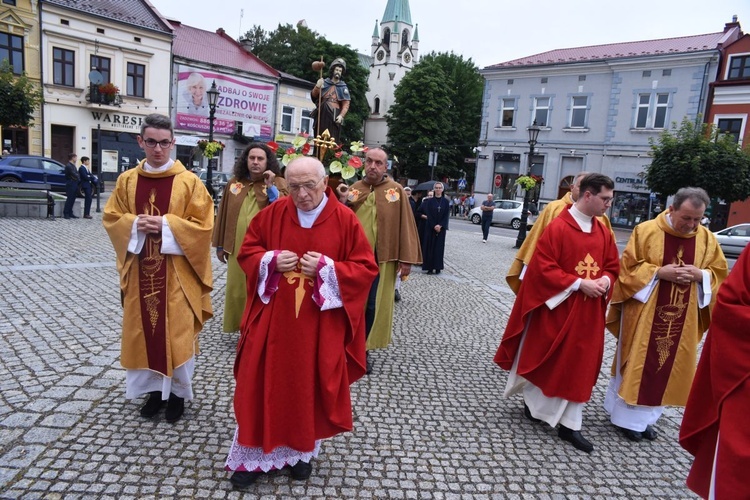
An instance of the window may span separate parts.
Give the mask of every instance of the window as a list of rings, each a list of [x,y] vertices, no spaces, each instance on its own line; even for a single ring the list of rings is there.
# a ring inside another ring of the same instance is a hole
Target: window
[[[138,97],[145,97],[145,65],[129,62],[127,65],[127,95]]]
[[[92,70],[95,69],[99,71],[102,75],[103,79],[102,83],[108,83],[111,81],[110,76],[110,71],[111,59],[93,55],[90,58],[90,66]]]
[[[294,108],[289,106],[283,106],[282,109],[281,127],[281,131],[291,133],[294,121]]]
[[[572,96],[571,109],[570,128],[585,128],[587,122],[588,100],[588,96]]]
[[[500,126],[504,127],[514,127],[515,107],[515,99],[511,98],[502,99],[501,120]]]
[[[386,48],[390,45],[391,32],[390,28],[385,28],[383,32],[383,35],[382,42],[386,47]]]
[[[669,98],[669,93],[657,93],[655,94],[647,93],[638,94],[636,115],[635,120],[635,128],[654,129],[660,129],[665,128],[668,120]]]
[[[513,85],[514,81],[514,79],[508,79],[507,81],[507,85]]]
[[[739,56],[731,57],[729,67],[728,79],[737,79],[750,78],[750,54],[745,56]]]
[[[664,69],[662,72],[662,76],[666,77],[667,76],[671,76],[672,69]]]
[[[72,87],[75,84],[74,73],[75,53],[71,50],[53,47],[53,84],[68,86]]]
[[[550,97],[535,97],[534,100],[534,110],[532,114],[533,120],[537,125],[542,126],[547,126],[548,122],[550,103]]]
[[[300,133],[306,133],[312,135],[313,133],[313,119],[310,110],[302,110],[302,115],[300,125]]]
[[[102,28],[97,28],[97,33],[102,34],[106,33],[104,32],[106,31]]]
[[[718,130],[722,133],[728,134],[733,136],[736,142],[740,142],[741,133],[743,121],[742,118],[727,118],[723,119],[718,119],[717,126]]]
[[[3,2],[1,3],[13,6],[16,6],[16,0],[3,0]]]
[[[373,114],[379,114],[380,110],[380,99],[379,97],[375,97],[374,101],[374,105]]]
[[[648,117],[648,113],[650,105],[650,94],[639,94],[638,99],[638,104],[636,118],[636,128],[646,128],[647,121]]]
[[[651,71],[649,70],[645,70],[647,71],[643,71],[642,76],[642,77],[646,78],[647,77],[651,77]]]
[[[579,82],[586,81],[586,75],[579,75],[578,80]]]
[[[7,60],[12,68],[14,74],[21,74],[25,69],[24,64],[23,37],[18,36],[5,33],[0,33],[0,61]]]
[[[669,94],[657,94],[655,116],[654,121],[653,128],[665,128],[669,101]]]
[[[542,77],[541,80],[541,84],[545,84],[548,83],[548,78],[546,77]]]

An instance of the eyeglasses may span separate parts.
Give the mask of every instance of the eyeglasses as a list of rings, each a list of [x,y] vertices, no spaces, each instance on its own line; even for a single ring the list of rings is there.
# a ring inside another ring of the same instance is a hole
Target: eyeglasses
[[[613,197],[605,197],[597,195],[597,197],[605,203],[606,204],[604,205],[609,204],[613,201]]]
[[[155,148],[158,144],[162,149],[166,149],[170,147],[173,143],[173,139],[158,141],[151,138],[142,140],[147,147],[151,148]]]
[[[316,182],[309,182],[301,184],[288,184],[288,189],[289,187],[290,192],[297,193],[301,190],[303,190],[308,193],[312,193],[324,178],[322,178]]]

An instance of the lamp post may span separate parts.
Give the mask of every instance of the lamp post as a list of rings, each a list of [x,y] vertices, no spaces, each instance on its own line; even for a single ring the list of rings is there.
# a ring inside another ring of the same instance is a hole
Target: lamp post
[[[207,92],[209,108],[209,143],[213,142],[213,135],[215,116],[216,107],[219,95],[219,91],[217,90],[215,80],[214,80],[211,87]],[[213,157],[208,160],[206,180],[206,187],[215,203],[216,198],[212,183],[213,165],[214,159]]]
[[[525,192],[521,218],[521,226],[519,230],[515,246],[515,248],[520,248],[526,238],[528,214],[530,199],[530,190],[526,188]],[[526,175],[530,176],[531,174],[534,149],[541,129],[535,122],[527,129],[529,134],[529,140],[528,142],[530,147],[528,159],[528,169]]]

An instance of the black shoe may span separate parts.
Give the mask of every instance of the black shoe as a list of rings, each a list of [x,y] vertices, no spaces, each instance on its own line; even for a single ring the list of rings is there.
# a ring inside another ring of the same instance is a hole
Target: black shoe
[[[230,481],[234,487],[239,488],[245,488],[251,486],[262,474],[262,472],[235,471],[230,478]]]
[[[401,300],[401,296],[399,291],[397,289],[395,292],[394,301],[396,302],[400,302]]]
[[[79,217],[72,214],[69,217],[73,219],[78,219]]]
[[[68,215],[64,215],[63,218],[66,219],[71,219],[75,217],[73,217]]]
[[[641,434],[644,439],[652,441],[656,439],[658,434],[656,430],[650,425],[648,425],[645,430],[641,432]]]
[[[440,274],[441,270],[435,270],[435,274],[438,275],[436,274]]]
[[[293,466],[291,466],[291,475],[293,479],[298,480],[306,480],[310,477],[312,470],[312,462],[304,462],[300,460]]]
[[[169,399],[167,404],[167,408],[165,414],[165,418],[166,422],[170,423],[174,423],[178,421],[182,416],[184,412],[184,398],[177,397],[175,394],[170,393]]]
[[[151,418],[155,416],[166,402],[162,399],[160,391],[155,391],[150,393],[147,401],[141,409],[140,411],[140,415],[145,418]]]
[[[524,402],[524,416],[529,420],[535,423],[539,423],[542,422],[541,420],[536,418],[531,414],[530,410],[526,404]]]
[[[433,274],[433,271],[432,270],[428,270],[427,273],[429,275]]]
[[[592,453],[594,446],[589,441],[584,438],[580,431],[574,431],[562,425],[560,425],[558,432],[558,437],[565,441],[570,442],[576,449],[588,453]]]
[[[364,372],[368,375],[372,373],[373,366],[374,362],[370,359],[369,350],[366,354],[366,372]]]
[[[637,442],[641,442],[644,436],[642,432],[636,431],[618,426],[615,426],[626,438],[632,441]]]

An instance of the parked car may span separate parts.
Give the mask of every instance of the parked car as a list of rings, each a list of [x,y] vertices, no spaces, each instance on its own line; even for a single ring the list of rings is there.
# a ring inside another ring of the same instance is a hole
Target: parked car
[[[737,258],[747,245],[750,240],[750,222],[729,227],[719,231],[714,232],[720,246],[726,257]]]
[[[23,155],[6,155],[0,161],[0,182],[17,182],[42,184],[47,183],[51,185],[53,191],[65,192],[65,176],[64,172],[65,166],[61,163],[55,160],[41,156]],[[91,193],[96,196],[98,188],[98,182],[96,182]],[[78,197],[83,197],[83,192],[79,189]]]
[[[501,199],[499,200],[494,200],[495,208],[493,212],[492,224],[500,224],[509,225],[514,229],[519,229],[521,226],[521,220],[523,208],[523,202],[515,200],[509,200]],[[468,216],[470,221],[475,224],[481,224],[481,207],[476,207],[470,211]],[[531,212],[529,211],[528,216],[530,216]]]
[[[226,185],[231,177],[231,174],[224,172],[212,172],[212,185],[216,193],[217,197],[221,197],[224,189]],[[206,184],[207,176],[207,171],[204,170],[199,173],[199,177],[204,184]]]
[[[536,221],[539,215],[546,206],[548,202],[546,201],[542,201],[537,203],[531,203],[529,209],[531,213],[527,219],[527,226],[531,228]]]

